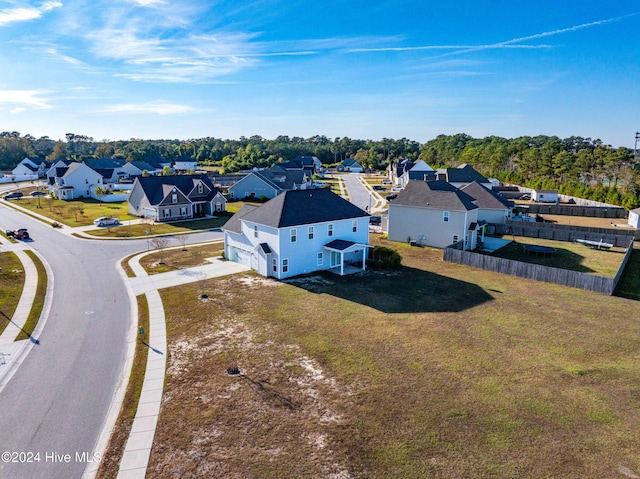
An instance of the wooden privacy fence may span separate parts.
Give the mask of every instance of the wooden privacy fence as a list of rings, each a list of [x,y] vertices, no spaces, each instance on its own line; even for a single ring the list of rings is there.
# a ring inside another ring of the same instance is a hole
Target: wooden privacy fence
[[[557,205],[532,203],[528,206],[529,213],[536,214],[547,214],[573,216],[593,217],[604,218],[617,218],[622,219],[627,218],[628,214],[626,210],[620,207],[582,206]]]
[[[521,262],[468,251],[463,251],[451,248],[445,248],[443,252],[443,260],[508,275],[572,287],[612,295],[626,265],[633,249],[633,240],[631,240],[618,272],[614,278],[610,278],[568,270]]]
[[[559,225],[552,225],[543,223],[525,222],[507,220],[507,224],[497,224],[491,223],[488,230],[490,234],[523,236],[528,237],[571,242],[578,240],[601,241],[606,243],[610,243],[617,247],[626,247],[632,239],[640,239],[640,231],[628,230],[613,230],[601,228],[593,228]]]

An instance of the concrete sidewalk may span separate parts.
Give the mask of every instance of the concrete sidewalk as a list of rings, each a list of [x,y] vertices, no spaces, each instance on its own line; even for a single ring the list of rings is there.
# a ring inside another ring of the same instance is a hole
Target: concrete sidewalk
[[[212,264],[149,276],[140,263],[140,258],[155,251],[138,254],[128,262],[137,277],[129,279],[129,286],[135,295],[146,294],[149,311],[149,331],[144,333],[148,339],[146,343],[149,348],[145,375],[136,414],[120,464],[118,479],[144,479],[150,456],[161,404],[166,369],[167,347],[166,327],[164,309],[158,289],[160,289],[249,270],[249,268],[235,263],[214,258],[207,259]]]

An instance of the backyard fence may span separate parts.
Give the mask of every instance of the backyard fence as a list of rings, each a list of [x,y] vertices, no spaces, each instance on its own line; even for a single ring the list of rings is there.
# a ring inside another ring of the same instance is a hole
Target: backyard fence
[[[568,270],[521,262],[468,251],[463,251],[451,248],[444,248],[442,260],[508,275],[587,290],[612,295],[626,265],[633,249],[633,239],[629,244],[624,258],[615,277],[610,278]]]
[[[623,219],[627,218],[628,213],[624,208],[612,206],[579,206],[542,204],[534,203],[527,206],[530,214],[545,214],[604,218],[612,218]]]
[[[490,234],[523,236],[528,237],[571,242],[578,240],[585,240],[609,243],[617,247],[626,247],[631,239],[640,240],[640,230],[616,230],[605,228],[578,227],[578,226],[538,223],[507,220],[506,224],[490,224],[489,229]]]

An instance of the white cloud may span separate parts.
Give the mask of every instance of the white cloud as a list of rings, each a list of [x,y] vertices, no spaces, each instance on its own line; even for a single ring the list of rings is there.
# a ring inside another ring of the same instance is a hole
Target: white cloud
[[[13,23],[32,20],[40,18],[43,14],[52,10],[64,6],[60,1],[48,1],[43,3],[40,7],[21,7],[1,9],[0,12],[0,26],[2,26]]]
[[[112,105],[100,110],[100,112],[107,113],[125,113],[129,114],[148,113],[163,115],[181,114],[191,112],[196,110],[195,108],[187,105],[173,104],[162,101],[154,101],[156,102],[151,102],[135,104],[124,104]]]
[[[51,109],[52,107],[47,100],[40,96],[49,93],[45,91],[29,90],[0,90],[0,105],[4,104],[19,105],[22,106],[17,108],[24,108]]]
[[[165,5],[167,2],[163,0],[132,0],[132,3],[136,4],[138,6],[144,7],[148,7],[160,5]]]

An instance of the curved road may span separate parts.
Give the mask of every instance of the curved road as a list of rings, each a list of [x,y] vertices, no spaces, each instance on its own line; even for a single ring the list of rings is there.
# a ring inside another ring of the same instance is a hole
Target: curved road
[[[146,248],[146,241],[106,241],[84,240],[69,236],[3,205],[0,209],[0,229],[27,227],[34,241],[29,244],[48,261],[53,273],[54,286],[50,313],[45,327],[35,345],[18,370],[0,394],[0,452],[33,454],[34,463],[0,461],[0,477],[16,479],[55,478],[81,478],[87,464],[85,455],[92,456],[123,369],[131,318],[129,297],[116,265],[123,257]],[[220,238],[222,233],[202,233],[197,235],[197,241]]]

